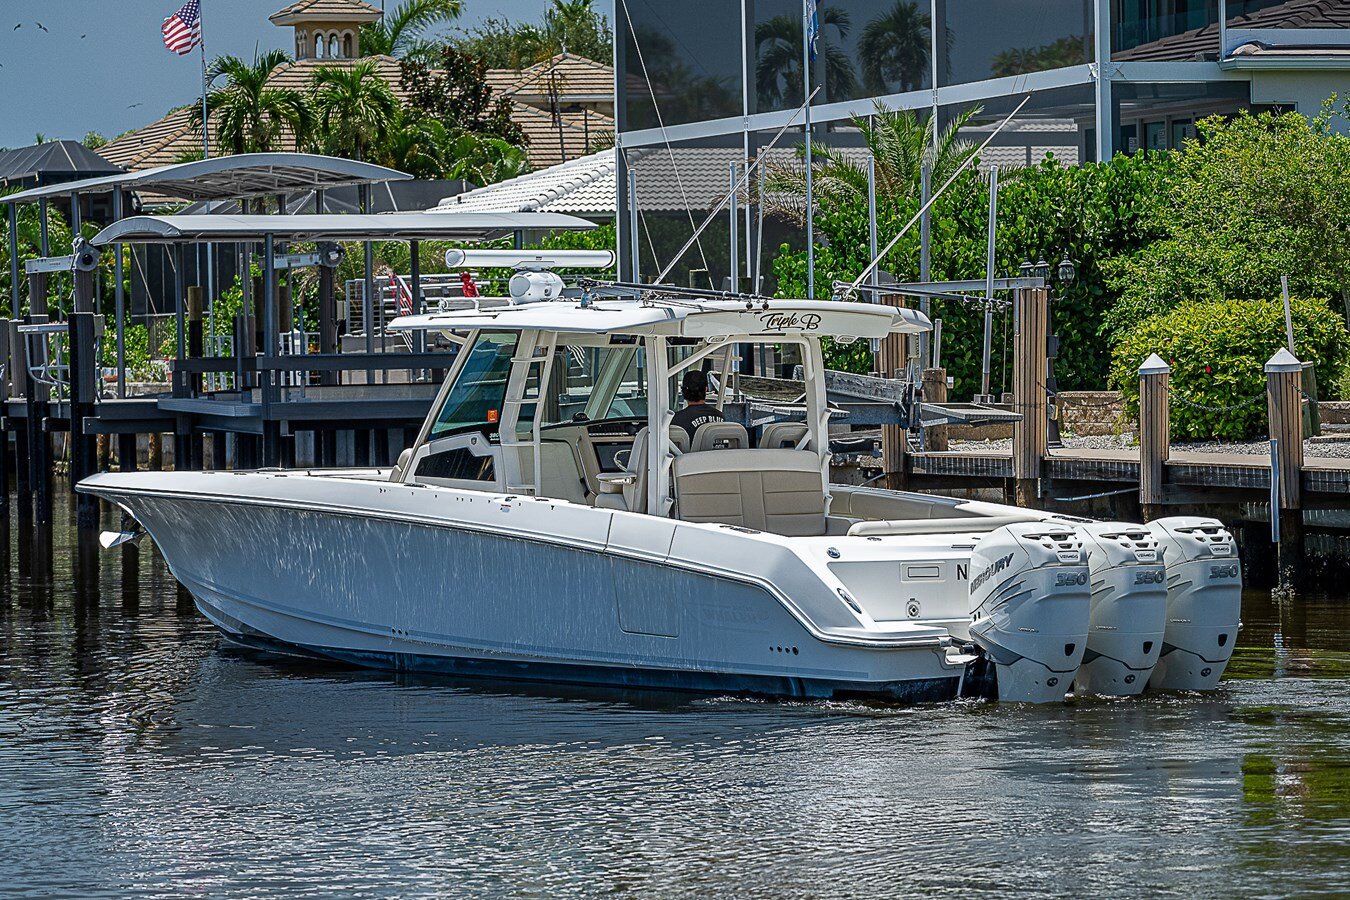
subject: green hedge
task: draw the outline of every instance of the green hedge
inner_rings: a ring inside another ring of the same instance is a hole
[[[1267,427],[1264,363],[1286,343],[1282,303],[1277,300],[1191,301],[1145,321],[1124,334],[1112,353],[1111,385],[1122,392],[1127,418],[1138,416],[1138,368],[1150,353],[1158,353],[1171,367],[1170,425],[1172,437],[1181,440],[1237,440],[1265,434]],[[1322,300],[1295,300],[1292,305],[1296,355],[1302,361],[1314,361],[1322,399],[1331,399],[1339,376],[1350,361],[1350,338],[1340,314]],[[1211,413],[1177,401],[1177,397],[1209,407],[1225,407],[1256,397],[1263,398],[1238,409]]]

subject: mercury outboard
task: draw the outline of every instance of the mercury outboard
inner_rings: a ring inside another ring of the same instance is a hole
[[[1089,576],[1082,540],[1072,526],[1048,521],[1011,524],[994,530],[980,540],[972,552],[970,567],[971,639],[994,665],[998,700],[1043,703],[1061,701],[1073,680],[1085,653],[1088,632],[1090,599]]]
[[[1144,526],[1119,523],[1095,523],[1080,527],[1088,557],[1091,586],[1091,617],[1084,660],[1075,680],[1075,692],[1116,696],[1140,694],[1146,685],[1162,650],[1168,593],[1163,555],[1157,537]]]
[[[1215,687],[1231,657],[1240,625],[1242,578],[1234,540],[1219,520],[1202,517],[1168,517],[1147,525],[1162,547],[1167,571],[1167,609],[1162,651],[1148,684],[1150,688],[1165,690],[1207,690]]]

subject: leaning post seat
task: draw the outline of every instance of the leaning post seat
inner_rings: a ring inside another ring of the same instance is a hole
[[[692,439],[692,448],[690,452],[700,452],[714,450],[741,450],[750,448],[748,429],[736,422],[716,421],[704,423],[696,429]]]
[[[626,510],[632,512],[646,512],[647,482],[648,468],[647,461],[648,427],[642,427],[635,436],[624,470],[618,473],[605,473],[600,476],[600,494],[594,499],[597,507]],[[689,452],[691,444],[688,434],[682,427],[671,426],[669,430],[670,440],[676,455]]]
[[[786,536],[813,536],[826,534],[826,504],[821,480],[820,459],[814,452],[787,449],[693,451],[675,459],[673,469],[678,517],[684,521],[733,525]]]

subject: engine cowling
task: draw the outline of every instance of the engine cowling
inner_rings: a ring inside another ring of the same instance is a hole
[[[997,695],[999,700],[1041,703],[1061,701],[1074,678],[1085,652],[1089,618],[1089,576],[1082,541],[1072,527],[1057,523],[1017,523],[994,530],[979,541],[971,555],[970,581],[971,639],[994,664]]]
[[[1242,581],[1241,568],[1233,538],[1219,520],[1202,517],[1171,517],[1154,521],[1146,527],[1159,539],[1167,569],[1167,609],[1162,651],[1148,683],[1150,688],[1163,690],[1207,690],[1215,687],[1231,657],[1240,625]]]
[[[1157,537],[1144,526],[1119,523],[1095,523],[1079,528],[1087,553],[1091,586],[1091,613],[1084,660],[1075,680],[1075,692],[1117,696],[1134,695],[1143,691],[1162,651],[1168,594],[1164,556]]]

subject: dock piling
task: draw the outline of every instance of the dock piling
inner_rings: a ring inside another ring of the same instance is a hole
[[[1303,548],[1303,531],[1301,495],[1303,462],[1302,364],[1287,349],[1281,348],[1265,365],[1270,439],[1276,442],[1276,458],[1271,462],[1278,466],[1279,476],[1278,489],[1272,498],[1278,507],[1271,510],[1272,517],[1278,515],[1280,522],[1280,537],[1277,550],[1279,580],[1283,584],[1296,585],[1302,570]]]
[[[944,368],[926,368],[922,374],[922,396],[924,403],[943,404],[948,400],[947,374]],[[949,433],[946,425],[935,425],[923,428],[924,450],[930,452],[943,452],[949,450]]]
[[[1045,455],[1048,451],[1048,397],[1045,385],[1047,353],[1048,291],[1042,288],[1024,289],[1014,291],[1014,354],[1013,407],[1020,416],[1013,427],[1013,472],[1016,503],[1020,506],[1036,506]]]
[[[1168,394],[1170,378],[1170,366],[1155,352],[1147,358],[1138,370],[1140,403],[1139,420],[1140,472],[1139,500],[1144,520],[1150,521],[1163,516],[1165,465],[1170,453],[1170,411]]]

